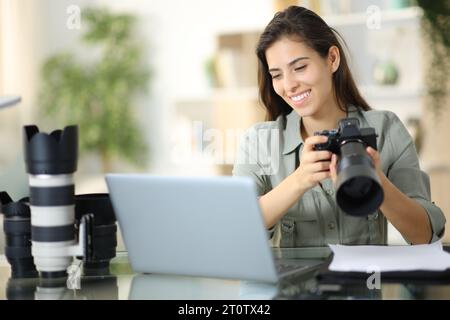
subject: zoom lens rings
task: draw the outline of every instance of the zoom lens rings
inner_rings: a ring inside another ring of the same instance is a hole
[[[49,134],[40,132],[36,126],[24,126],[24,149],[26,166],[29,176],[32,244],[32,253],[36,267],[42,276],[50,277],[64,273],[73,260],[70,248],[76,243],[75,228],[75,192],[73,174],[76,170],[78,150],[78,126],[69,126],[62,130],[56,130]]]

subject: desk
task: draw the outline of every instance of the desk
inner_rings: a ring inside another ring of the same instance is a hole
[[[281,281],[277,284],[271,284],[246,281],[228,280],[172,275],[162,275],[152,274],[146,275],[133,273],[129,264],[127,254],[120,251],[111,262],[110,275],[82,276],[79,285],[81,289],[75,290],[68,289],[66,280],[47,286],[42,284],[40,279],[10,279],[10,267],[4,256],[0,256],[0,299],[105,299],[109,300],[124,299],[183,299],[227,300],[246,299],[251,300],[282,299],[422,299],[450,299],[450,283],[428,284],[420,284],[407,281],[384,283],[381,277],[381,289],[368,290],[365,278],[358,282],[354,282],[342,285],[320,283],[316,277],[318,271],[312,271]],[[289,259],[322,259],[324,263],[329,253],[328,248],[274,249],[274,256]]]

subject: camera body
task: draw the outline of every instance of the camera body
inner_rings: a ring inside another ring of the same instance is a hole
[[[376,141],[377,135],[374,128],[359,128],[359,120],[356,118],[344,118],[339,123],[339,129],[324,130],[320,132],[315,132],[314,135],[322,135],[328,137],[328,141],[325,143],[315,145],[315,150],[322,150],[329,151],[338,155],[340,155],[341,151],[341,145],[343,145],[349,141],[358,141],[362,143],[375,149],[376,151],[377,147]]]
[[[377,173],[372,159],[366,151],[367,146],[377,149],[375,128],[359,128],[359,120],[356,118],[345,118],[339,121],[339,129],[325,130],[321,132],[317,132],[313,135],[323,135],[328,137],[328,142],[314,145],[315,150],[326,150],[338,155],[337,168],[336,195],[336,201],[340,209],[346,213],[353,216],[366,216],[376,211],[380,206],[384,198],[384,193],[381,183],[380,178]]]

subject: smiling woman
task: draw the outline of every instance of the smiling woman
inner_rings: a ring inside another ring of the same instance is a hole
[[[292,6],[281,12],[277,13],[261,35],[256,50],[259,65],[258,74],[260,99],[267,111],[269,121],[255,125],[247,131],[242,140],[233,172],[236,176],[250,176],[255,180],[260,196],[260,204],[265,222],[271,233],[273,245],[284,247],[319,246],[331,243],[358,244],[387,244],[387,221],[389,220],[408,242],[414,244],[436,241],[443,236],[445,219],[441,210],[431,202],[429,178],[420,168],[417,154],[411,136],[396,115],[391,112],[373,110],[358,91],[336,31],[330,27],[314,12],[298,6]],[[336,204],[334,185],[339,157],[327,150],[316,150],[315,145],[329,141],[327,136],[314,134],[336,128],[340,120],[349,117],[357,119],[361,129],[373,127],[378,135],[377,150],[366,147],[368,161],[379,177],[385,196],[379,210],[368,215],[356,217],[344,213]]]

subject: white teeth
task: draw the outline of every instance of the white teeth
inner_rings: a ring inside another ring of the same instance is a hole
[[[309,90],[305,92],[300,95],[291,97],[292,100],[296,102],[300,101],[309,96],[311,90]]]

